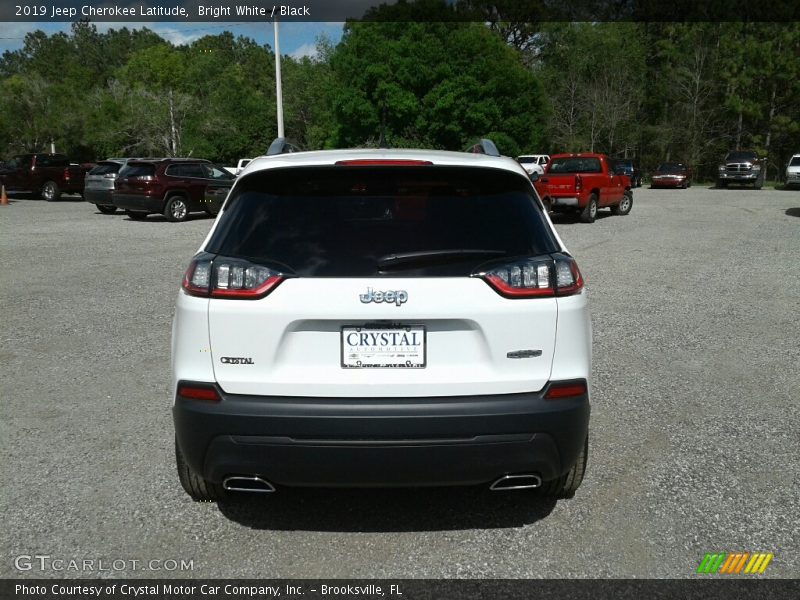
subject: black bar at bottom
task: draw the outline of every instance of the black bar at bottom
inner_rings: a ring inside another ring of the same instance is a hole
[[[289,600],[335,598],[414,600],[484,599],[511,600],[521,599],[620,600],[678,599],[685,600],[762,600],[800,598],[800,580],[780,579],[753,579],[751,575],[713,579],[714,575],[702,575],[691,579],[647,580],[608,579],[598,580],[519,580],[497,579],[480,580],[460,579],[413,579],[351,580],[347,579],[311,580],[295,579],[229,580],[65,579],[0,579],[0,597],[4,600],[133,600],[262,600],[281,598]]]

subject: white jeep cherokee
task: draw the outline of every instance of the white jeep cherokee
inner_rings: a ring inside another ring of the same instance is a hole
[[[591,338],[586,293],[580,271],[555,231],[523,168],[514,160],[497,155],[417,150],[350,150],[281,154],[254,159],[237,181],[208,236],[186,271],[173,325],[172,366],[177,465],[182,486],[195,500],[217,500],[230,491],[271,492],[279,486],[374,486],[488,485],[495,490],[540,488],[550,495],[570,497],[581,483],[587,459]],[[491,144],[477,147],[494,154]]]

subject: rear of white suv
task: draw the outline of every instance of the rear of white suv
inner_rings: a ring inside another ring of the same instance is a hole
[[[216,500],[229,491],[273,491],[280,486],[365,487],[486,484],[496,490],[541,487],[552,495],[571,496],[582,480],[588,451],[590,331],[586,294],[578,267],[562,245],[522,168],[511,159],[473,154],[423,151],[362,150],[301,153],[256,159],[237,181],[213,229],[188,268],[178,300],[173,332],[173,383],[178,471],[184,488],[196,500]]]

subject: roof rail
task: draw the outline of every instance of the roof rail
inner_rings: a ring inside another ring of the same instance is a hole
[[[285,137],[277,137],[270,145],[267,151],[267,156],[279,155],[289,153],[300,152],[302,151],[300,147],[290,142]]]
[[[489,139],[483,138],[467,149],[467,152],[479,154],[484,154],[490,156],[501,156],[497,146]]]

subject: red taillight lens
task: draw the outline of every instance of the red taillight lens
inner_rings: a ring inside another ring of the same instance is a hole
[[[69,170],[68,168],[64,170],[64,172],[63,177],[66,182],[69,182],[71,177],[71,175]]]
[[[257,265],[243,260],[218,257],[201,256],[192,261],[183,278],[182,287],[188,295],[217,298],[242,299],[256,299],[263,298],[285,278],[283,274],[261,265]]]
[[[580,192],[582,189],[582,179],[580,175],[575,175],[575,188],[576,192]]]
[[[342,160],[335,163],[336,166],[424,166],[433,164],[431,161],[407,159],[354,159],[350,160]]]
[[[551,383],[544,397],[546,399],[563,399],[582,396],[587,393],[587,386],[585,381],[572,381],[568,382],[555,382]]]
[[[178,385],[177,395],[181,397],[195,400],[199,400],[219,402],[221,399],[217,390],[214,386],[207,384],[202,384],[182,383]]]
[[[579,293],[584,284],[581,274],[574,260],[565,256],[560,256],[554,259],[549,258],[533,258],[496,266],[489,270],[479,275],[501,295],[511,298],[523,298],[565,296]]]

